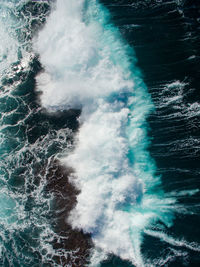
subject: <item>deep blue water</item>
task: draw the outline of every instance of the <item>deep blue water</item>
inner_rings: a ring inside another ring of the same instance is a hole
[[[111,267],[136,266],[199,266],[200,258],[199,206],[200,142],[199,120],[200,112],[199,78],[200,38],[200,1],[148,1],[120,0],[82,1],[72,2],[59,0],[57,11],[53,13],[56,3],[48,1],[6,1],[0,0],[0,19],[2,43],[0,47],[1,94],[0,99],[1,140],[0,147],[0,243],[0,266],[87,266],[91,260],[93,266]]]

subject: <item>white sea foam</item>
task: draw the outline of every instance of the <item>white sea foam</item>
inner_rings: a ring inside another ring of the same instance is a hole
[[[70,179],[81,191],[77,198],[77,204],[67,219],[73,226],[91,234],[96,249],[92,257],[91,265],[95,266],[111,252],[124,259],[128,259],[138,266],[143,266],[144,262],[140,251],[144,229],[158,220],[169,226],[171,222],[170,207],[176,200],[169,198],[164,198],[162,192],[158,190],[154,194],[154,187],[161,182],[155,175],[155,166],[147,151],[148,141],[146,134],[146,117],[152,107],[146,88],[140,77],[140,73],[130,61],[128,55],[132,55],[132,60],[135,60],[133,52],[124,44],[114,26],[108,24],[108,12],[95,0],[91,0],[84,5],[85,1],[81,0],[74,1],[58,0],[56,8],[52,13],[43,29],[35,40],[35,49],[39,54],[44,70],[37,78],[37,89],[42,92],[41,103],[48,109],[61,109],[71,107],[76,108],[82,106],[82,113],[80,117],[80,128],[76,138],[76,146],[73,152],[63,157],[62,161],[67,165],[74,168],[75,174]]]
[[[36,45],[36,49],[40,55],[41,61],[46,70],[37,77],[38,89],[43,92],[41,99],[43,105],[47,107],[59,106],[70,106],[75,107],[86,103],[99,97],[103,97],[115,92],[121,92],[130,89],[132,85],[131,81],[124,79],[124,75],[122,70],[118,65],[111,62],[110,57],[112,56],[109,47],[109,43],[114,46],[115,44],[112,36],[106,36],[102,29],[99,25],[87,24],[83,22],[82,14],[82,9],[83,1],[79,0],[75,2],[63,1],[57,1],[57,9],[51,15],[44,30],[40,32]],[[123,51],[118,51],[118,47],[114,47],[115,51],[112,51],[123,57]],[[125,74],[128,78],[129,73]]]
[[[12,28],[13,21],[10,17],[9,11],[10,11],[6,3],[1,3],[0,11],[0,29],[1,27],[0,35],[0,41],[1,39],[0,46],[0,69],[1,77],[5,72],[10,66],[10,65],[18,60],[18,49],[19,45],[17,39],[16,40],[14,33],[16,32]]]
[[[18,47],[17,41],[12,39],[11,35],[10,37],[9,35],[6,28],[5,28],[4,24],[0,19],[0,29],[1,27],[0,36],[1,41],[0,44],[0,70],[2,74],[8,67],[9,67],[11,63],[16,62],[18,59],[17,52],[16,48]]]
[[[195,251],[200,252],[200,247],[198,243],[192,242],[190,243],[183,239],[179,239],[181,240],[172,237],[163,232],[159,232],[148,230],[146,230],[145,233],[154,237],[156,237],[162,240],[163,241],[168,243],[174,246],[186,248]]]
[[[30,265],[37,258],[36,254],[41,256],[40,263],[49,262],[49,258],[55,254],[54,250],[51,243],[56,235],[50,227],[46,219],[50,206],[51,198],[44,197],[44,187],[46,180],[44,176],[40,178],[38,183],[34,185],[35,177],[35,173],[34,164],[41,163],[41,154],[47,155],[53,142],[61,143],[60,135],[68,135],[64,129],[57,131],[53,140],[51,131],[31,145],[27,139],[26,132],[22,138],[20,127],[26,131],[27,123],[26,121],[32,112],[22,95],[16,95],[16,87],[22,82],[18,73],[25,74],[29,67],[32,55],[27,48],[29,46],[24,39],[19,36],[22,28],[24,35],[30,34],[28,22],[32,19],[30,12],[28,18],[23,17],[24,4],[30,1],[22,0],[0,0],[0,6],[0,85],[1,89],[0,96],[0,106],[1,110],[0,119],[0,216],[0,266]],[[12,85],[2,83],[3,79],[8,79],[12,81]],[[30,198],[34,203],[34,207],[30,209]],[[37,246],[32,245],[35,242]]]
[[[200,103],[196,102],[190,103],[186,103],[184,99],[184,96],[188,95],[195,89],[191,88],[190,88],[186,90],[186,86],[190,87],[188,83],[184,81],[176,80],[170,82],[166,84],[161,85],[159,89],[158,88],[154,88],[155,92],[151,95],[153,95],[154,102],[157,108],[157,112],[158,112],[160,118],[170,119],[174,118],[175,119],[187,119],[190,124],[189,120],[194,118],[200,114]],[[197,127],[194,122],[194,119],[190,122],[194,124],[195,125],[191,125],[191,127]],[[166,115],[166,111],[168,111],[167,113]]]
[[[11,65],[18,63],[22,63],[18,67],[23,69],[28,66],[26,60],[30,61],[30,55],[28,51],[27,52],[25,46],[26,41],[22,39],[20,40],[16,30],[20,31],[24,27],[25,27],[27,22],[25,18],[19,20],[16,15],[18,11],[16,10],[21,8],[25,2],[24,0],[14,1],[9,0],[7,1],[1,1],[0,12],[0,41],[1,39],[0,46],[0,70],[1,76],[7,74],[11,74]],[[24,62],[20,62],[21,59]]]

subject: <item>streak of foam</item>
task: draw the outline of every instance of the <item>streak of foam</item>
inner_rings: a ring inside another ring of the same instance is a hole
[[[151,262],[150,264],[147,260],[146,265],[147,267],[162,266],[166,266],[171,263],[178,258],[182,258],[184,259],[184,263],[187,264],[188,262],[188,253],[180,250],[170,248],[168,253],[166,257],[161,257],[157,259],[153,260],[152,264]]]
[[[200,112],[200,103],[196,102],[190,103],[185,103],[184,99],[185,91],[184,91],[186,86],[189,86],[189,83],[182,81],[177,80],[160,86],[159,91],[159,93],[157,89],[155,93],[152,93],[153,98],[156,106],[157,107],[157,111],[160,117],[164,119],[191,119],[197,116],[199,116]],[[167,108],[171,108],[171,112],[168,114],[166,114],[166,110]],[[187,92],[188,93],[193,90],[192,89],[191,87]],[[156,89],[155,87],[154,90]]]
[[[162,232],[158,232],[149,230],[145,230],[145,233],[154,237],[156,237],[163,241],[168,243],[174,246],[186,248],[197,252],[200,252],[200,247],[198,243],[192,242],[190,243],[183,239],[176,239],[172,237],[167,235],[166,233]]]
[[[200,190],[198,189],[194,189],[192,190],[184,190],[177,192],[172,192],[167,195],[172,196],[181,197],[188,196],[192,196],[198,193],[199,193]]]

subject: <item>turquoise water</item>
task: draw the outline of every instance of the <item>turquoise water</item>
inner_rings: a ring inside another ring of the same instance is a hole
[[[0,204],[1,262],[3,266],[163,266],[181,258],[187,264],[188,253],[182,247],[199,254],[199,243],[181,236],[174,235],[172,231],[177,214],[185,216],[191,212],[184,203],[179,202],[179,197],[194,196],[200,192],[198,188],[183,187],[166,190],[159,170],[157,156],[149,134],[157,120],[152,119],[158,108],[154,92],[150,93],[138,66],[136,53],[132,44],[126,40],[120,25],[121,19],[118,9],[120,2],[107,3],[107,8],[97,0],[59,1],[1,1],[1,33],[3,41],[0,48],[1,94],[0,102],[1,116],[1,187]],[[170,95],[169,99],[163,101],[163,107],[183,97],[178,93],[186,85],[182,82],[174,82],[160,89],[160,97]],[[120,22],[118,27],[111,22],[118,18],[113,15],[118,16]],[[152,238],[156,244],[150,254]],[[129,9],[134,7],[134,3],[128,3]],[[131,17],[120,14],[127,20]],[[123,11],[127,6],[121,3]],[[111,9],[116,8],[116,13]]]

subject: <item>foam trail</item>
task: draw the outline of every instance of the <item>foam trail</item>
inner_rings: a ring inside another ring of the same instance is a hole
[[[197,243],[193,242],[190,243],[186,241],[183,239],[179,240],[174,238],[170,236],[169,236],[163,232],[159,232],[148,230],[146,230],[145,233],[154,237],[156,237],[174,246],[182,247],[195,251],[200,252],[200,247]]]
[[[171,206],[176,201],[172,198],[164,198],[162,190],[154,190],[160,183],[159,177],[155,177],[155,166],[147,151],[148,145],[146,118],[152,108],[150,97],[137,69],[134,64],[135,56],[131,48],[127,46],[121,38],[116,28],[109,23],[109,13],[95,0],[86,1],[80,0],[72,1],[58,0],[55,9],[50,16],[46,25],[35,40],[35,49],[39,54],[44,70],[37,78],[37,89],[42,92],[41,99],[41,104],[50,110],[82,107],[82,113],[80,117],[81,126],[77,138],[76,146],[73,152],[62,159],[65,164],[74,168],[76,174],[70,179],[81,191],[77,198],[78,202],[68,219],[74,228],[78,228],[91,234],[96,249],[91,260],[91,265],[95,266],[110,253],[130,261],[137,266],[144,266],[144,260],[140,250],[145,228],[159,220],[170,227],[172,221]]]

